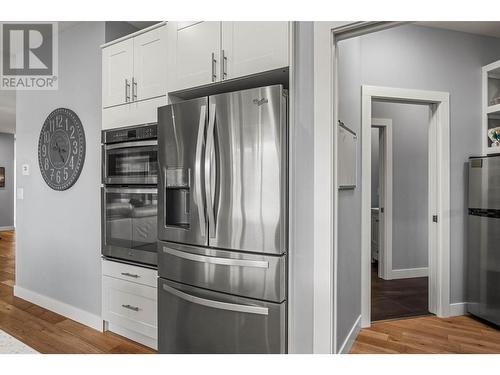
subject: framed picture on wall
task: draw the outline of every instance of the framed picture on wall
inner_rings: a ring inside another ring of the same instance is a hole
[[[4,188],[5,186],[5,169],[4,167],[0,167],[0,188]]]

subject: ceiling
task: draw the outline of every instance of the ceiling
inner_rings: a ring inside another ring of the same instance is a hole
[[[462,32],[500,38],[500,22],[482,21],[435,21],[433,22],[416,22],[416,24],[423,26],[445,29]]]

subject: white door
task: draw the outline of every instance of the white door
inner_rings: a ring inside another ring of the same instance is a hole
[[[125,103],[131,101],[131,90],[133,71],[133,40],[129,39],[109,46],[103,49],[102,75],[103,82],[102,87],[102,99],[103,107],[108,107]]]
[[[163,26],[133,38],[134,50],[134,75],[133,100],[142,100],[160,96],[166,95],[167,64],[166,27]]]
[[[175,80],[174,89],[176,90],[199,86],[211,83],[219,80],[219,61],[221,26],[221,22],[199,22],[185,23],[179,22],[178,26],[176,42],[176,59]]]
[[[284,67],[289,65],[289,26],[288,22],[222,22],[222,48],[224,56],[227,60],[224,61],[225,65],[222,70],[225,70],[225,79],[234,78],[248,75]]]

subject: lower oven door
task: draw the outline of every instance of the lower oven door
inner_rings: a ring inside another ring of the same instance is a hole
[[[105,256],[152,265],[157,265],[157,212],[158,196],[156,187],[146,188],[133,188],[103,187],[102,192],[102,252]]]
[[[254,353],[259,354],[272,353],[277,354],[286,353],[286,302],[274,303],[240,297],[188,286],[163,279],[159,279],[158,348],[160,353],[167,353],[186,354],[190,353],[207,354],[233,354]]]

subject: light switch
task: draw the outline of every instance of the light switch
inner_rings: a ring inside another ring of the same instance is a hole
[[[23,200],[24,198],[24,188],[17,188],[17,199],[19,200]]]
[[[30,175],[30,171],[29,164],[23,164],[22,167],[22,175],[26,176]]]

